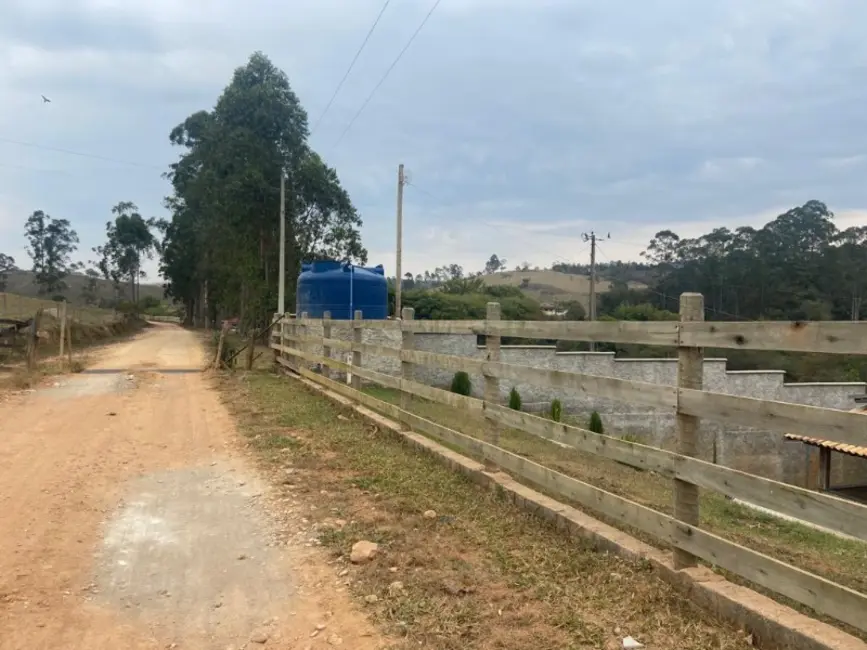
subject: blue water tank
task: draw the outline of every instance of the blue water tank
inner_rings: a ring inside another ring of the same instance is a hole
[[[372,268],[359,267],[351,264],[331,261],[318,261],[310,263],[303,263],[297,284],[296,314],[307,313],[310,318],[322,318],[326,311],[330,311],[332,319],[343,320],[351,320],[355,310],[362,310],[364,319],[386,319],[388,315],[388,286],[382,264]]]

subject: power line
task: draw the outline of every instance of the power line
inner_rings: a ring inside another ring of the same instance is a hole
[[[346,80],[351,72],[354,66],[369,40],[391,0],[386,0],[372,25],[368,31],[366,36],[354,56],[345,73],[323,111],[317,120],[311,131],[311,135],[315,132],[322,120],[329,110]]]
[[[0,137],[0,142],[12,144],[25,147],[50,151],[87,158],[145,168],[157,169],[161,171],[165,171],[165,167],[133,161],[118,159],[105,156],[44,145]]]
[[[409,181],[410,180],[405,180],[404,183],[406,185],[414,188],[415,190],[427,195],[431,198],[436,200],[438,198],[434,194]]]
[[[348,124],[333,146],[337,147],[354,124],[365,108],[396,66],[441,2],[441,0],[436,0],[427,14],[415,31],[376,85]]]
[[[36,168],[12,163],[6,163],[0,162],[0,168],[4,168],[13,169],[30,172],[47,173],[70,174],[73,173],[69,170]]]

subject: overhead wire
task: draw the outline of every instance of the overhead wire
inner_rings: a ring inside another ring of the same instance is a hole
[[[81,157],[127,165],[145,168],[157,169],[164,171],[164,167],[151,164],[134,161],[120,159],[94,154],[28,142],[2,137],[0,137],[0,142],[12,144],[25,147],[51,151]]]
[[[420,192],[428,196],[433,199],[437,200],[437,198],[434,194],[407,180],[405,180],[404,183],[407,186],[413,187],[415,190]]]
[[[385,0],[383,5],[360,46],[356,52],[345,73],[333,93],[330,99],[311,130],[311,136],[317,129],[322,120],[328,112],[351,72],[383,15],[391,0]]]
[[[333,146],[336,148],[342,141],[369,103],[378,90],[383,84],[393,70],[409,48],[415,39],[424,27],[442,0],[436,0],[426,15],[397,56],[374,87],[341,134]]]

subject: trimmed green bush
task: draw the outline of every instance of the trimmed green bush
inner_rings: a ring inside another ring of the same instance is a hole
[[[604,429],[601,417],[597,411],[593,411],[590,417],[589,422],[589,427],[588,427],[590,431],[599,434],[604,434]]]
[[[560,399],[554,399],[551,404],[550,415],[552,420],[556,422],[560,422],[562,418],[562,405]]]
[[[470,378],[467,372],[461,371],[457,371],[453,377],[451,384],[451,392],[465,396],[470,396],[471,394],[472,386]]]
[[[508,405],[510,409],[520,411],[522,403],[521,397],[517,389],[513,387],[510,392],[509,397],[509,401]]]

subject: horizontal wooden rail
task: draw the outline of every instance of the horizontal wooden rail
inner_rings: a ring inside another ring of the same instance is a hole
[[[482,359],[415,350],[407,350],[367,344],[356,345],[355,348],[371,354],[386,356],[417,364],[496,377],[513,381],[575,391],[604,398],[659,408],[670,408],[685,414],[708,418],[719,422],[786,433],[795,433],[816,437],[823,437],[838,442],[867,447],[867,418],[864,414],[835,409],[746,397],[608,377],[543,369],[499,362],[488,362]],[[306,337],[302,339],[322,343],[322,338]]]
[[[867,321],[818,321],[814,322],[788,321],[731,322],[725,321],[682,322],[674,321],[496,321],[474,320],[362,320],[358,321],[331,321],[332,325],[352,327],[358,324],[364,329],[386,329],[411,331],[416,333],[494,335],[504,337],[631,344],[761,350],[774,350],[831,354],[856,354],[867,355]],[[298,319],[298,324],[323,326],[323,319]]]
[[[832,530],[867,541],[867,505],[765,478],[666,450],[596,433],[570,425],[433,387],[365,369],[356,369],[356,374],[364,379],[432,401],[487,417],[500,425],[530,433],[546,440],[634,467],[687,481],[708,489]]]
[[[845,322],[836,321],[798,322],[763,321],[755,322],[728,322],[707,321],[681,323],[680,342],[682,346],[821,353],[830,354],[858,354],[867,355],[867,321]]]
[[[375,410],[386,414],[420,432],[429,435],[466,452],[494,463],[517,477],[546,491],[574,502],[623,524],[640,530],[694,555],[711,564],[735,573],[746,579],[863,631],[867,631],[867,596],[858,592],[735,543],[696,527],[680,522],[669,516],[546,467],[496,446],[450,429],[301,367],[300,374],[309,379]]]
[[[526,432],[549,441],[645,470],[690,482],[700,486],[813,524],[867,541],[867,505],[765,478],[669,451],[591,432],[581,428],[458,394],[431,386],[363,368],[352,368],[346,364],[304,352],[302,358],[340,369],[350,370],[360,377],[383,386],[486,417],[498,424]],[[298,355],[298,350],[283,348],[285,353]]]
[[[678,341],[678,322],[584,321],[449,321],[416,320],[402,323],[402,328],[418,333],[495,335],[506,337],[557,340],[567,340],[624,343],[640,343],[648,345],[675,346]]]
[[[399,331],[401,328],[401,322],[397,320],[376,320],[370,319],[348,320],[329,319],[328,323],[333,327],[355,328],[359,327],[363,329],[376,329],[380,330],[387,329],[391,329]],[[290,320],[300,325],[308,326],[317,326],[322,327],[326,321],[321,318],[300,318]]]
[[[347,372],[353,372],[353,368],[351,364],[345,363],[332,358],[328,358],[287,346],[282,346],[278,344],[273,344],[269,347],[276,351],[303,359],[313,363],[319,363],[327,367]],[[284,361],[278,357],[277,361]]]
[[[483,374],[503,379],[575,391],[619,401],[623,401],[661,408],[675,408],[677,403],[676,387],[602,376],[543,369],[497,362],[489,362],[481,359],[414,350],[401,350],[400,360],[449,370]]]
[[[867,447],[867,415],[861,413],[792,403],[758,399],[690,389],[679,389],[679,412],[706,418],[725,423],[821,438],[863,447]]]

